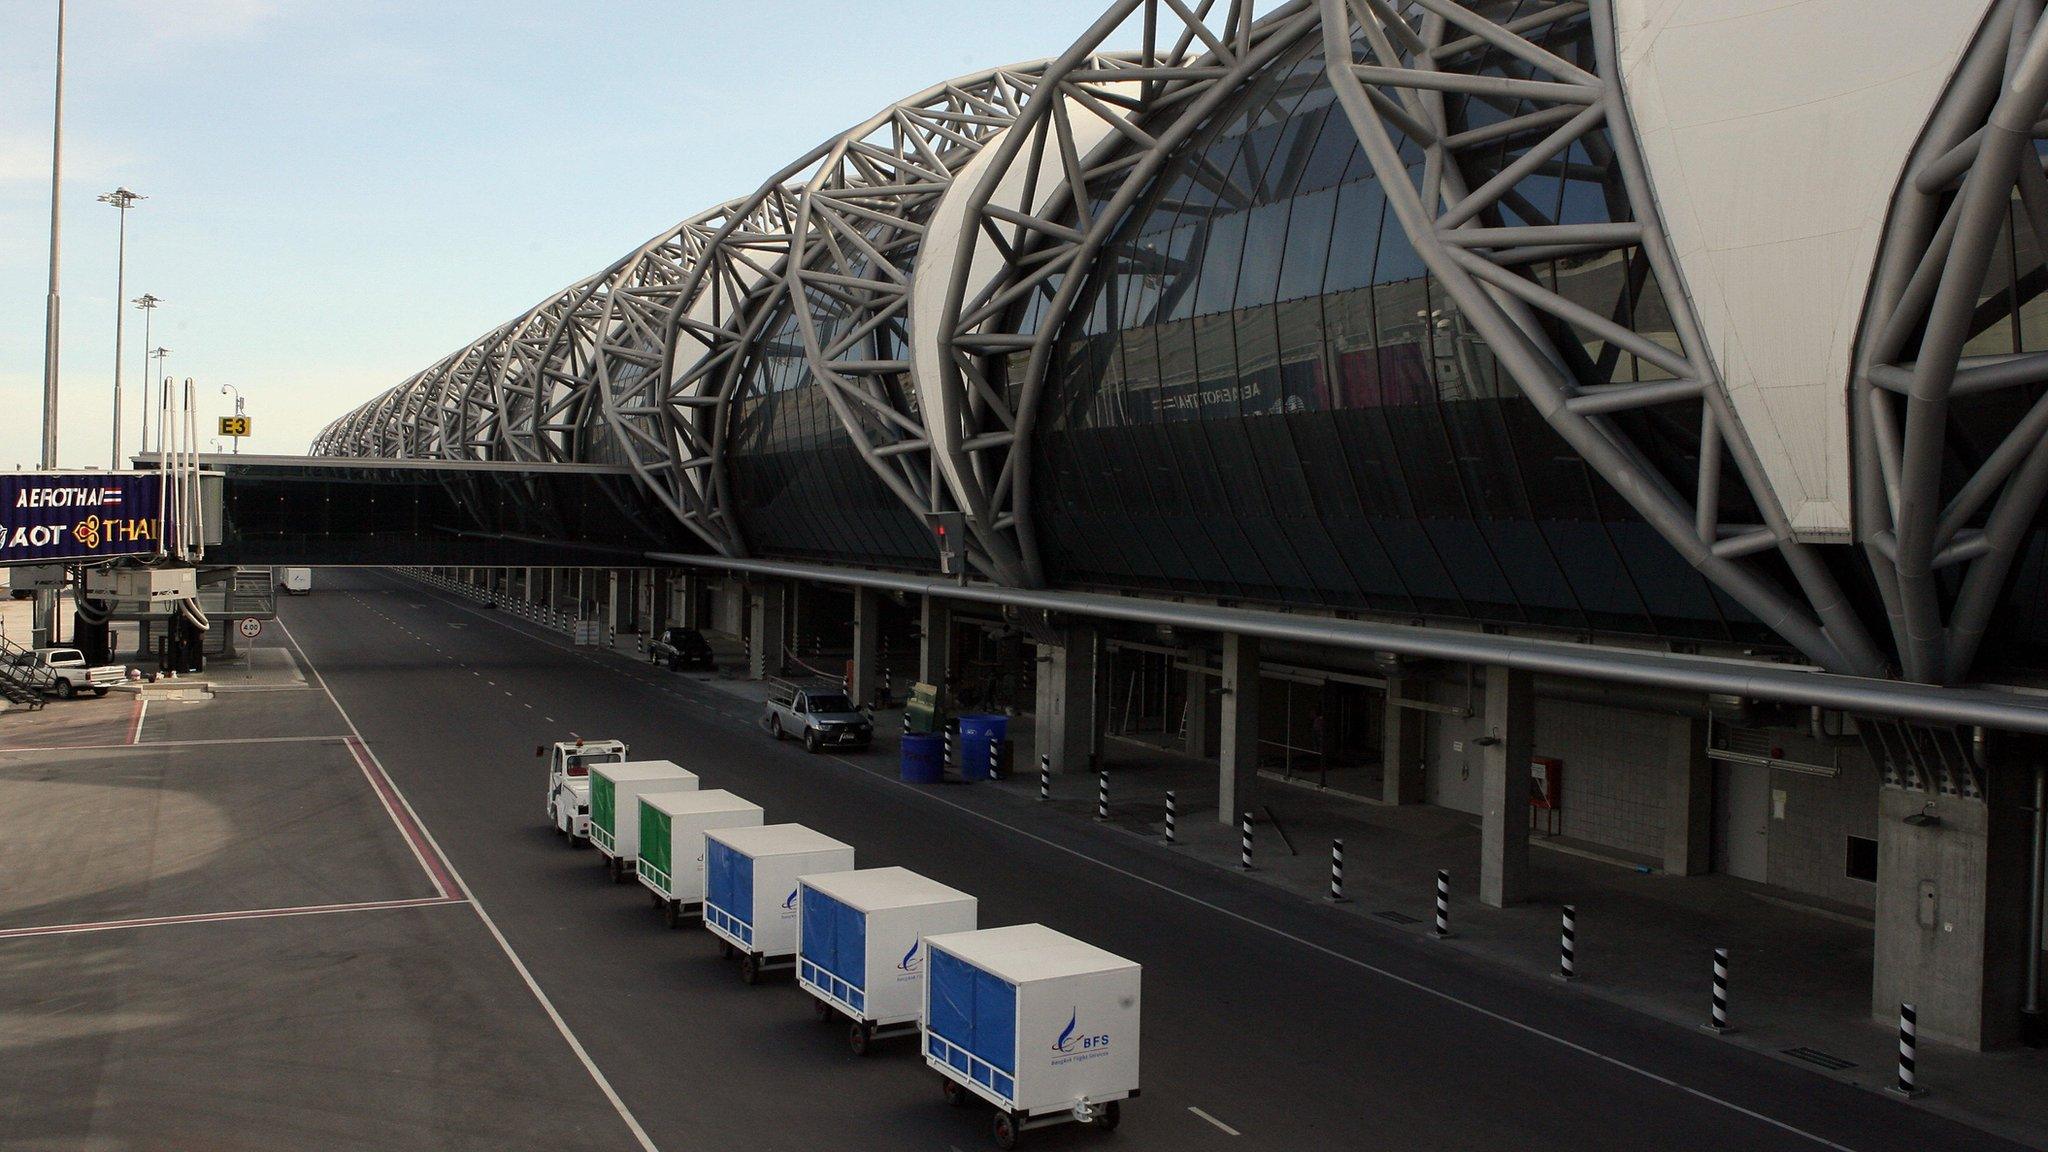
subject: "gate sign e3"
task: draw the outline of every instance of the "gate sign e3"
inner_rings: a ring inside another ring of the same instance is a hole
[[[94,472],[70,473],[0,473],[0,565],[92,560],[156,552],[163,537],[158,504],[161,477],[152,473]]]

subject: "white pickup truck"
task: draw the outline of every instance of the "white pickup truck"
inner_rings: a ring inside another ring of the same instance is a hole
[[[48,647],[41,648],[17,658],[21,660],[32,660],[48,669],[53,678],[49,690],[62,699],[72,699],[83,693],[104,697],[112,687],[125,683],[129,678],[128,668],[118,665],[89,665],[81,651],[75,648]]]
[[[625,762],[629,746],[618,740],[590,741],[575,739],[537,747],[535,755],[548,757],[549,769],[545,811],[550,825],[573,846],[580,847],[588,842],[590,792],[589,769],[591,764]]]

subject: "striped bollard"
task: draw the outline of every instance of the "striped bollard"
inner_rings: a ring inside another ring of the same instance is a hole
[[[1434,934],[1439,940],[1451,937],[1450,924],[1450,873],[1446,870],[1439,870],[1436,875]]]
[[[1917,1010],[1915,1005],[1903,1002],[1900,1007],[1897,1082],[1893,1091],[1898,1095],[1910,1098],[1925,1094],[1917,1085],[1916,1061],[1917,1057]]]
[[[1039,786],[1038,799],[1042,802],[1049,801],[1051,792],[1051,774],[1049,754],[1041,754],[1039,760]]]
[[[1105,767],[1098,772],[1098,781],[1096,815],[1097,821],[1107,821],[1109,817],[1109,774]]]
[[[902,735],[907,738],[910,733],[910,719],[906,708],[901,718],[902,728]]]
[[[949,728],[943,731],[942,766],[942,771],[955,769],[954,744],[954,737],[953,730]]]
[[[1345,902],[1347,898],[1344,893],[1344,852],[1342,839],[1332,839],[1329,893],[1328,898],[1333,902]]]
[[[1575,980],[1575,905],[1566,905],[1562,907],[1561,926],[1561,940],[1560,963],[1558,976],[1561,980],[1570,981]]]
[[[1710,1020],[1706,1027],[1713,1032],[1722,1033],[1729,1031],[1728,995],[1729,971],[1729,950],[1725,948],[1715,948],[1714,953],[1711,1011]]]
[[[1170,790],[1165,793],[1165,843],[1171,845],[1177,843],[1177,822],[1176,793]]]
[[[1253,845],[1254,817],[1252,811],[1243,812],[1241,827],[1241,870],[1249,871],[1253,869]]]
[[[1000,742],[992,730],[989,738],[988,747],[988,777],[992,780],[1000,778],[999,770],[1000,762]]]
[[[881,687],[882,700],[885,705],[893,699],[890,673],[885,667],[881,672]]]

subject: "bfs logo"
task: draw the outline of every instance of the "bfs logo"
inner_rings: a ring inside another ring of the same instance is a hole
[[[798,898],[798,889],[793,888],[788,896],[782,903],[781,907],[785,910],[795,910]]]
[[[924,958],[921,953],[921,940],[913,943],[911,947],[904,955],[897,965],[898,970],[909,973],[917,972],[921,968]]]
[[[1070,1013],[1070,1020],[1053,1044],[1054,1051],[1064,1054],[1098,1051],[1107,1047],[1110,1042],[1110,1034],[1090,1034],[1081,1032],[1078,1025],[1078,1014],[1076,1010]]]

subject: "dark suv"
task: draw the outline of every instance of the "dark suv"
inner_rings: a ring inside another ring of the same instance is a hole
[[[716,662],[712,648],[702,634],[694,628],[671,627],[664,630],[650,645],[649,655],[652,662],[665,662],[672,671],[679,671],[687,669],[715,670]]]

